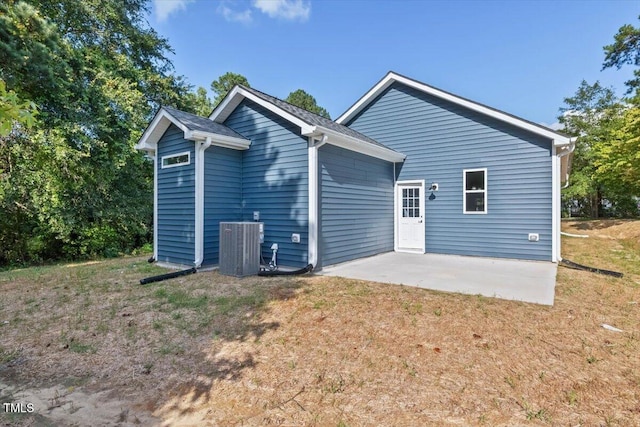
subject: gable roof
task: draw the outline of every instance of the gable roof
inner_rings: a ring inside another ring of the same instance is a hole
[[[163,107],[164,109],[181,123],[191,130],[204,132],[238,138],[244,138],[243,136],[226,126],[215,122],[204,117],[199,116],[170,107]]]
[[[389,148],[369,137],[338,123],[314,113],[308,111],[260,91],[241,85],[236,85],[213,111],[210,117],[214,122],[223,123],[244,99],[248,99],[258,104],[297,126],[301,128],[301,134],[312,138],[371,156],[394,162],[403,161],[406,156]]]
[[[183,131],[185,139],[196,141],[202,141],[210,138],[214,145],[230,148],[241,149],[248,149],[251,142],[230,128],[221,124],[205,118],[170,107],[161,107],[156,114],[136,145],[135,148],[140,150],[155,151],[158,142],[172,123]]]
[[[476,102],[453,94],[399,74],[391,71],[336,120],[336,122],[342,124],[347,123],[355,117],[377,98],[382,93],[394,83],[399,83],[410,87],[425,93],[448,101],[493,118],[527,130],[534,133],[550,139],[553,141],[554,146],[568,146],[572,145],[575,139],[542,125],[532,122],[502,111]]]

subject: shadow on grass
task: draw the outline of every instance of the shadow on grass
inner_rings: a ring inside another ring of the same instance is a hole
[[[198,308],[205,310],[206,324],[197,334],[195,340],[189,340],[195,348],[183,348],[180,355],[189,365],[189,375],[184,380],[177,380],[171,394],[158,401],[155,406],[164,414],[180,416],[190,413],[195,403],[209,402],[216,384],[222,381],[240,381],[260,363],[257,359],[258,346],[264,335],[279,328],[282,323],[270,319],[271,303],[296,298],[299,289],[307,286],[306,281],[299,277],[280,277],[266,278],[250,277],[241,279],[223,276],[215,272],[198,274],[190,277],[204,279],[208,285],[206,306]],[[199,304],[195,298],[181,300],[174,297],[180,290],[161,293],[164,303],[169,304],[195,305]]]

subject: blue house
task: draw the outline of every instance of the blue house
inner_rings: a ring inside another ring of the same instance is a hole
[[[219,222],[224,221],[252,221],[256,212],[265,224],[263,254],[268,259],[272,243],[278,243],[278,264],[297,268],[310,264],[317,268],[389,251],[450,254],[559,262],[560,257],[560,190],[568,175],[570,156],[575,140],[540,125],[390,72],[334,122],[249,87],[236,86],[207,119],[162,106],[136,146],[154,159],[154,258],[161,263],[201,267],[219,264]]]

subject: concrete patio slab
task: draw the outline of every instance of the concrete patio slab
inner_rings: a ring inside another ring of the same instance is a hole
[[[441,291],[454,292],[528,302],[553,306],[554,299],[557,265],[556,263],[432,254],[417,254],[390,252],[323,268],[318,274],[322,275],[343,277],[385,283],[406,285]]]

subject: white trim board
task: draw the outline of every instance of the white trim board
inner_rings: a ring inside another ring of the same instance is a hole
[[[383,92],[394,83],[397,82],[425,93],[448,101],[461,106],[534,133],[543,136],[552,140],[555,146],[571,145],[571,138],[558,133],[541,125],[536,124],[464,98],[458,96],[398,74],[393,72],[390,72],[335,121],[340,124],[346,123],[357,115],[371,103]]]

